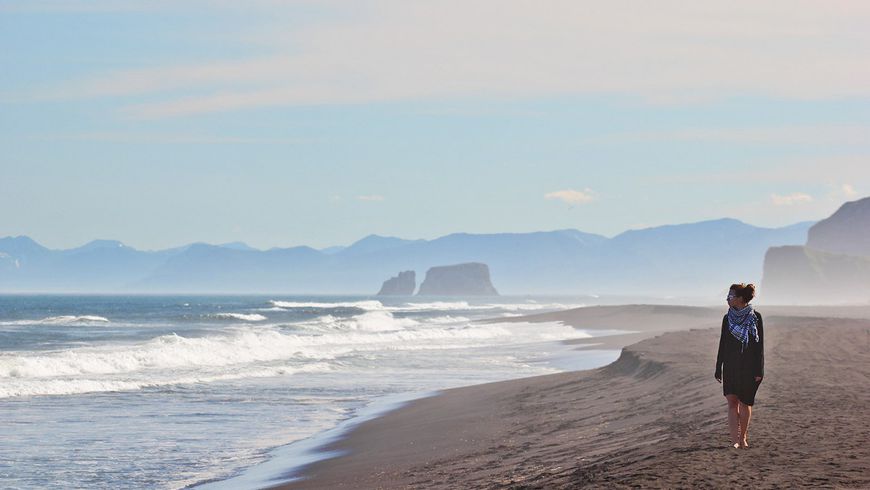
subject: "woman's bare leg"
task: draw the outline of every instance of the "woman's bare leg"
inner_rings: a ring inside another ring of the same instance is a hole
[[[739,407],[741,405],[736,395],[730,394],[725,396],[728,402],[728,418],[732,445],[740,445],[741,437],[739,424],[740,420]]]
[[[741,447],[748,447],[748,429],[750,418],[751,420],[752,407],[739,402],[738,410],[739,414],[739,442]]]

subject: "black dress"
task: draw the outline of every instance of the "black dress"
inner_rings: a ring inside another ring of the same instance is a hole
[[[758,338],[758,342],[751,334],[748,344],[741,353],[741,342],[733,336],[729,330],[727,313],[723,319],[715,371],[716,378],[722,378],[723,390],[723,395],[735,394],[742,403],[749,406],[753,405],[756,393],[761,381],[754,381],[756,376],[763,377],[764,361],[763,343],[764,337],[762,315],[756,311]]]

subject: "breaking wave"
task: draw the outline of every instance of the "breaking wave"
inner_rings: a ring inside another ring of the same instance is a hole
[[[233,328],[218,334],[201,337],[187,337],[175,334],[163,335],[136,344],[80,347],[59,351],[32,351],[0,353],[0,398],[25,394],[59,394],[136,389],[152,386],[276,375],[316,365],[347,365],[366,353],[402,350],[464,349],[484,345],[503,345],[589,336],[585,333],[561,324],[470,324],[465,317],[444,316],[422,320],[395,317],[388,311],[371,311],[349,318],[326,315],[310,321],[287,326],[270,325]]]
[[[375,300],[348,302],[335,302],[331,303],[317,302],[296,302],[286,301],[270,300],[269,303],[276,307],[284,309],[305,308],[321,308],[325,309],[340,308],[357,308],[365,310],[376,310],[383,309],[383,304],[379,301]]]
[[[183,384],[206,383],[248,378],[270,377],[303,373],[327,372],[333,369],[328,363],[313,363],[301,366],[279,366],[259,368],[222,373],[192,373],[185,375],[176,375],[170,374],[162,376],[121,379],[113,378],[65,378],[5,379],[0,388],[0,398],[40,395],[64,395],[101,392],[127,391]]]
[[[259,314],[228,313],[218,313],[214,314],[207,315],[207,317],[219,319],[236,320],[246,321],[251,322],[263,321],[268,320],[266,316]]]
[[[40,319],[7,320],[0,323],[4,325],[69,325],[82,326],[98,324],[107,324],[111,321],[103,316],[89,315],[62,315],[60,316],[53,316]]]
[[[377,300],[366,300],[362,301],[326,303],[320,302],[297,302],[270,300],[269,302],[274,309],[315,308],[325,309],[340,308],[355,308],[370,311],[413,312],[428,311],[446,311],[463,310],[467,311],[484,310],[533,311],[546,309],[551,310],[571,309],[585,306],[585,304],[539,303],[535,302],[519,303],[501,303],[471,304],[467,301],[408,302],[397,306],[388,306]]]
[[[73,315],[66,315],[62,316],[57,316],[45,318],[37,322],[43,324],[61,324],[84,323],[107,323],[110,321],[106,318],[101,316],[91,315],[71,316]]]

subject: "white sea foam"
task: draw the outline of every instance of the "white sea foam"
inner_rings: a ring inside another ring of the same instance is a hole
[[[403,311],[411,312],[420,311],[441,311],[464,310],[470,311],[479,310],[533,311],[546,309],[551,310],[561,310],[586,306],[582,304],[542,303],[501,303],[471,304],[466,301],[456,301],[454,302],[436,302],[414,303],[406,303],[400,306],[384,306],[385,310],[398,312]]]
[[[300,324],[311,329],[323,331],[335,330],[342,331],[359,331],[376,332],[395,331],[420,325],[419,321],[409,318],[395,318],[391,313],[384,311],[369,311],[359,315],[348,318],[342,318],[329,315],[322,316],[311,322],[307,322]]]
[[[493,309],[492,305],[485,305],[471,306],[467,301],[445,302],[406,303],[401,306],[386,306],[378,300],[367,300],[351,302],[336,302],[332,303],[312,302],[293,302],[274,300],[269,301],[273,306],[281,309],[302,308],[357,308],[370,311],[418,311],[441,310],[439,311],[456,310]]]
[[[228,366],[263,361],[271,361],[295,357],[292,348],[298,345],[294,336],[283,335],[275,330],[259,330],[245,329],[225,335],[191,338],[173,334],[160,336],[146,342],[137,344],[75,348],[61,351],[27,353],[11,356],[5,353],[0,356],[0,378],[31,378],[59,376],[130,373],[140,371]]]
[[[542,304],[534,303],[519,303],[517,304],[509,304],[497,305],[499,308],[511,311],[533,311],[546,309],[549,310],[564,310],[585,307],[585,304],[573,304],[551,303]]]
[[[85,378],[59,377],[28,379],[9,379],[0,384],[0,398],[40,395],[63,395],[99,392],[127,391],[173,385],[200,383],[207,383],[240,379],[269,377],[305,373],[326,372],[334,369],[330,364],[322,362],[298,366],[279,366],[247,369],[223,373],[209,373],[205,372],[184,374],[176,374],[168,373],[162,376],[140,377],[123,377]]]
[[[283,309],[306,308],[321,308],[325,309],[334,308],[356,308],[366,310],[379,310],[383,309],[383,305],[380,301],[372,300],[349,302],[336,302],[332,303],[314,302],[298,302],[271,300],[270,304]]]
[[[207,315],[207,317],[219,319],[238,320],[252,322],[268,320],[266,316],[259,314],[228,313],[217,313],[213,314]]]
[[[411,318],[397,318],[391,313],[387,311],[370,311],[351,317],[338,317],[331,315],[324,315],[309,321],[297,323],[296,326],[309,330],[322,332],[333,331],[364,331],[375,332],[394,331],[430,325],[455,324],[464,324],[470,321],[468,317],[446,315],[418,320]]]
[[[12,396],[17,393],[44,394],[62,392],[60,385],[80,393],[89,386],[100,391],[115,389],[134,389],[161,383],[218,380],[224,376],[245,377],[259,369],[274,369],[263,363],[288,362],[303,365],[341,358],[351,362],[361,353],[406,350],[466,349],[476,346],[536,342],[589,336],[583,332],[559,323],[523,324],[471,324],[455,317],[441,317],[434,321],[420,321],[408,318],[396,318],[384,311],[366,313],[350,318],[339,318],[328,315],[300,325],[305,331],[288,331],[275,326],[237,327],[218,335],[191,338],[174,334],[160,336],[139,344],[83,347],[58,351],[10,352],[0,353],[0,396]],[[37,381],[42,388],[33,388],[27,381]]]
[[[460,310],[471,311],[494,310],[521,311],[552,310],[558,310],[576,308],[586,306],[583,304],[543,303],[532,302],[520,303],[499,303],[471,304],[467,301],[408,302],[401,305],[387,306],[377,300],[369,300],[350,302],[325,303],[319,302],[295,302],[271,300],[273,308],[283,309],[304,308],[356,308],[369,311],[410,312],[429,311],[451,311]]]
[[[83,298],[70,303],[47,299],[37,308],[13,309],[9,312],[40,311],[19,326],[6,326],[10,320],[0,320],[0,335],[13,337],[0,351],[0,406],[8,405],[7,422],[22,429],[4,433],[4,442],[18,458],[11,475],[12,486],[40,488],[62,480],[72,487],[99,486],[173,487],[226,476],[265,458],[264,449],[307,437],[355,411],[374,396],[419,390],[433,390],[570,369],[587,369],[566,364],[563,358],[592,359],[596,351],[547,342],[588,335],[559,323],[484,323],[471,320],[528,313],[517,304],[529,303],[528,309],[546,309],[523,298],[457,299],[348,297],[336,305],[327,297],[284,297],[286,309],[266,301],[273,298],[194,301],[185,297],[159,301],[131,299],[118,302]],[[91,466],[71,469],[63,450],[76,441],[112,431],[119,412],[128,420],[124,433],[90,449]],[[167,444],[191,456],[183,461],[161,456]],[[62,314],[106,315],[112,322],[79,318],[49,319]],[[261,314],[269,319],[252,320],[212,313]],[[54,430],[59,416],[64,420],[64,431]],[[134,475],[123,471],[132,464],[138,468]],[[29,401],[16,398],[49,395]],[[264,438],[251,438],[252,433],[269,434]],[[80,393],[112,392],[110,396]],[[276,462],[285,472],[286,460]],[[187,300],[194,308],[180,306]]]
[[[50,317],[40,320],[39,323],[52,324],[74,323],[93,322],[106,323],[110,321],[106,318],[101,316],[91,315],[82,315],[80,316],[60,316]]]
[[[417,303],[409,302],[399,306],[388,306],[384,308],[390,311],[439,311],[462,310],[489,309],[492,307],[486,306],[472,306],[466,301],[455,301],[453,302],[425,302]]]
[[[445,315],[446,316],[429,317],[424,320],[426,324],[452,323],[456,323],[467,322],[472,321],[468,318],[463,316],[459,316]]]
[[[8,320],[0,322],[0,325],[61,325],[84,326],[98,324],[105,324],[110,323],[110,320],[102,316],[90,315],[62,315],[60,316],[53,316],[40,319],[32,319]]]

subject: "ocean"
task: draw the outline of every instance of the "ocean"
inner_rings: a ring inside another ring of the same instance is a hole
[[[376,405],[452,387],[605,365],[618,357],[619,351],[588,349],[577,351],[559,341],[605,333],[580,330],[558,323],[475,323],[478,319],[507,317],[584,306],[580,298],[504,297],[460,301],[454,298],[383,298],[352,296],[142,296],[0,295],[0,488],[185,488],[236,480],[241,488],[257,486],[249,475],[270,479],[269,468],[277,468],[281,474],[312,457],[309,450],[317,439],[361,418]]]

